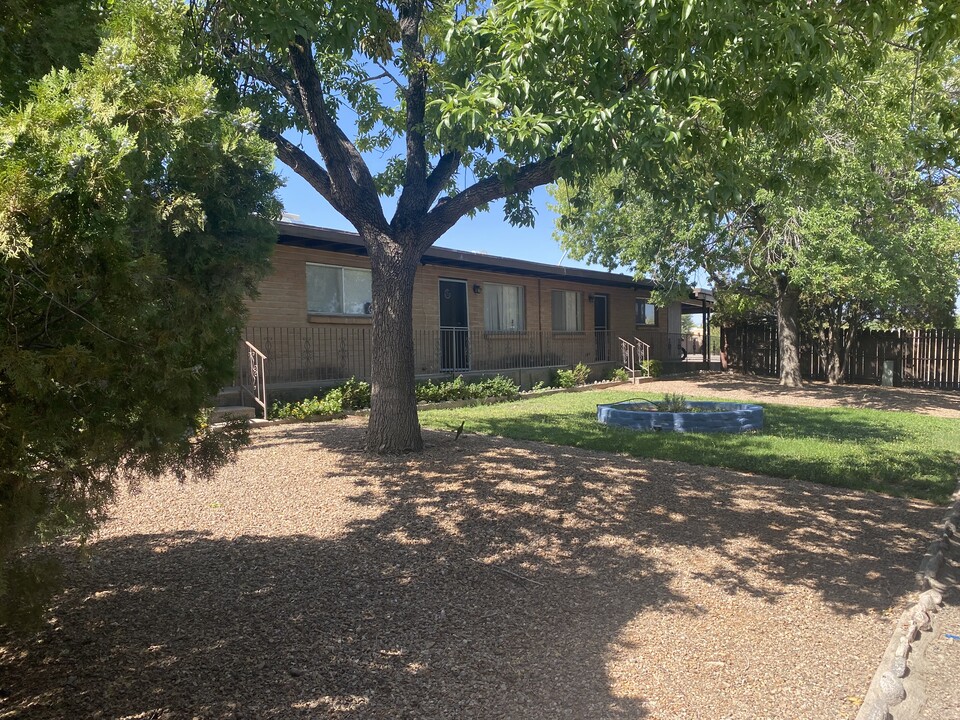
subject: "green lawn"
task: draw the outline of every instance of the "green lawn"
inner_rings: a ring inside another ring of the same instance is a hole
[[[622,392],[596,391],[555,395],[495,405],[424,411],[419,415],[424,426],[451,430],[466,421],[465,430],[519,439],[535,440],[556,444],[749,471],[778,477],[802,479],[835,486],[862,489],[946,503],[954,490],[960,469],[960,421],[908,413],[868,410],[765,405],[765,428],[761,432],[741,434],[690,434],[632,431],[601,425],[596,420],[596,405],[630,398]],[[697,397],[689,400],[716,400]]]

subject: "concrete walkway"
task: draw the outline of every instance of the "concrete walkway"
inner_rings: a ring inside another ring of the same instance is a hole
[[[930,640],[911,660],[911,678],[922,690],[922,697],[915,718],[919,720],[960,720],[960,582],[960,552],[955,542],[946,560],[941,576],[951,585],[944,591],[944,607],[933,617],[933,627]]]

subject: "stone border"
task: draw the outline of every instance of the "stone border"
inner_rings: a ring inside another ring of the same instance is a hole
[[[660,431],[684,433],[741,433],[763,429],[764,412],[762,407],[754,404],[735,402],[693,401],[687,403],[690,412],[661,411],[646,405],[639,408],[630,407],[638,404],[637,399],[597,405],[597,421],[602,424],[638,431]]]
[[[953,497],[953,503],[945,518],[938,538],[931,543],[921,563],[917,575],[919,590],[916,603],[910,606],[901,617],[896,630],[876,672],[855,720],[892,720],[891,710],[907,700],[907,688],[903,680],[908,671],[911,652],[930,638],[932,627],[931,615],[937,612],[943,600],[942,591],[946,586],[940,580],[939,575],[944,563],[944,556],[953,544],[960,544],[960,483]],[[896,712],[896,720],[908,720],[916,716],[919,704],[910,703],[903,707],[904,712]]]

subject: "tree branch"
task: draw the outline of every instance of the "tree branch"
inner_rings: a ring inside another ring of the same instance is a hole
[[[284,69],[275,62],[271,62],[261,53],[259,62],[254,58],[257,54],[251,47],[247,47],[248,57],[232,45],[228,45],[223,48],[223,52],[226,59],[233,63],[244,77],[245,83],[252,79],[272,88],[281,94],[284,99],[299,115],[306,116],[300,97],[299,91],[294,81]]]
[[[462,158],[462,152],[455,150],[446,153],[441,156],[433,170],[426,179],[427,207],[431,206],[452,176]]]
[[[423,10],[423,0],[408,0],[399,3],[399,25],[403,55],[409,85],[405,91],[406,119],[405,125],[406,141],[406,156],[404,182],[393,224],[399,229],[419,218],[428,210],[432,200],[428,201],[426,192],[427,158],[423,128],[426,106],[427,78],[424,59],[425,53],[420,37],[420,28]]]
[[[329,176],[325,169],[305,152],[278,133],[269,130],[261,129],[260,135],[275,145],[277,156],[280,160],[308,182],[312,187],[338,211],[342,213],[340,206]]]
[[[379,61],[374,61],[374,64],[382,70],[381,74],[373,77],[368,77],[367,81],[385,78],[390,80],[402,91],[406,92],[406,89],[400,81]]]
[[[518,192],[522,192],[554,181],[557,177],[558,156],[551,156],[520,167],[510,183],[497,175],[485,178],[452,197],[441,199],[428,214],[424,237],[431,244],[458,221],[464,215],[480,206]]]
[[[306,118],[306,113],[296,83],[286,74],[282,68],[272,63],[267,63],[257,68],[248,68],[244,70],[247,75],[277,90],[299,115]]]
[[[299,90],[305,118],[326,166],[338,210],[363,234],[363,230],[369,228],[388,234],[390,229],[383,212],[376,186],[368,167],[357,149],[335,122],[327,109],[322,85],[313,56],[310,44],[305,38],[299,36],[287,47],[292,71]]]

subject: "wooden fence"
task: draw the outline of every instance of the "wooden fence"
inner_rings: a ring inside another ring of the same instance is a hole
[[[960,330],[935,330],[861,331],[853,339],[844,380],[856,384],[881,384],[885,370],[895,386],[919,387],[960,391]],[[722,330],[721,347],[726,349],[729,366],[740,371],[775,376],[779,374],[779,358],[777,328],[774,324],[732,327]],[[800,360],[803,377],[811,379],[827,379],[819,339],[801,334]]]

